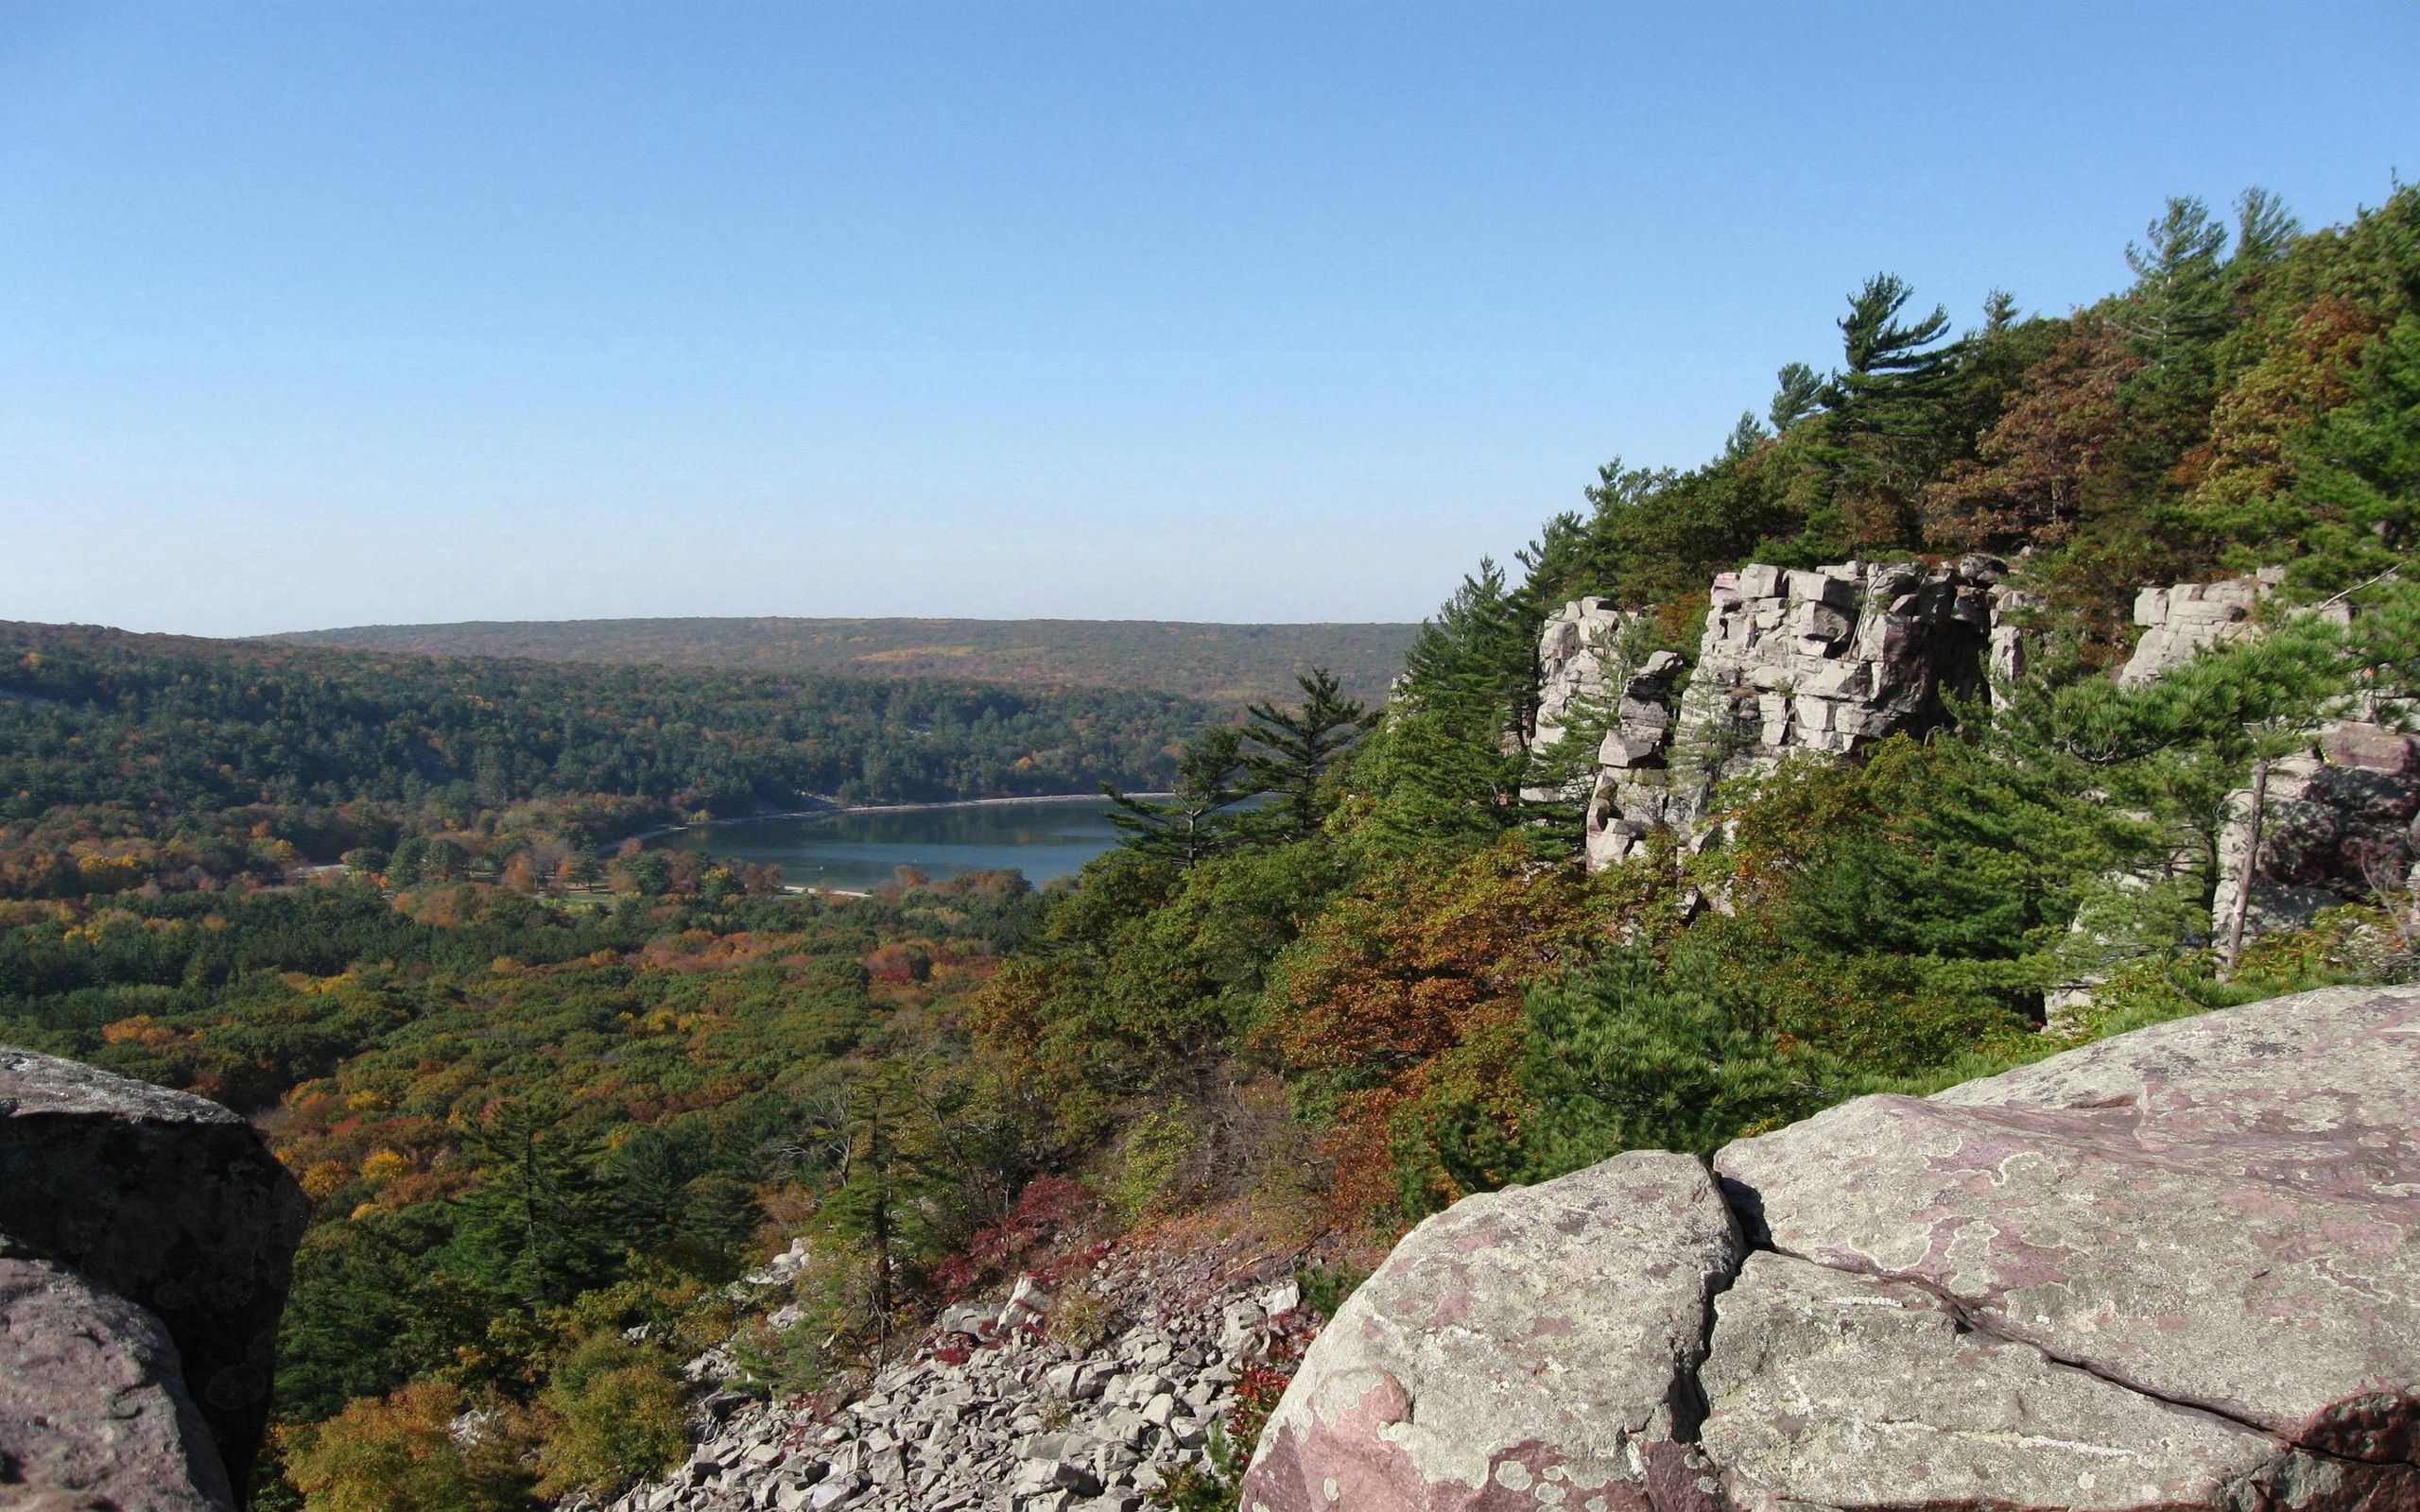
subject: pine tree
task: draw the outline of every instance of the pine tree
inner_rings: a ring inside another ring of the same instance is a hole
[[[1826,382],[1824,395],[1828,415],[1827,453],[1834,479],[1834,501],[1858,545],[1913,547],[1922,538],[1921,490],[1965,441],[1948,422],[1947,411],[1957,394],[1966,342],[1942,344],[1950,321],[1942,306],[1910,322],[1900,318],[1913,292],[1896,274],[1877,273],[1850,299],[1850,312],[1840,319],[1845,366]]]
[[[614,1210],[594,1174],[600,1145],[596,1135],[569,1127],[562,1109],[548,1099],[536,1097],[500,1102],[481,1123],[463,1126],[462,1136],[479,1168],[478,1181],[460,1202],[455,1246],[466,1258],[473,1280],[494,1286],[530,1304],[560,1305],[608,1279],[617,1250]]]
[[[1180,758],[1172,798],[1164,802],[1137,798],[1104,782],[1100,790],[1118,809],[1108,819],[1124,837],[1123,844],[1140,853],[1166,858],[1189,866],[1229,850],[1239,836],[1236,806],[1253,795],[1239,730],[1221,726],[1205,731],[1189,744]]]
[[[1526,762],[1524,743],[1536,685],[1537,622],[1493,561],[1483,561],[1433,618],[1424,624],[1410,647],[1399,696],[1389,710],[1357,773],[1375,799],[1371,828],[1383,848],[1395,851],[1429,844],[1482,844],[1520,819],[1515,800]]]
[[[2288,455],[2297,472],[2290,500],[2300,515],[2293,537],[2305,557],[2293,566],[2296,585],[2325,592],[2342,589],[2404,563],[2420,541],[2420,316],[2407,314],[2364,352],[2348,401],[2289,440]]]
[[[2147,225],[2145,244],[2129,244],[2125,256],[2138,282],[2127,297],[2129,311],[2123,323],[2150,362],[2154,380],[2206,376],[2208,347],[2225,330],[2227,293],[2221,260],[2228,231],[2197,198],[2182,197],[2169,199],[2162,216]]]
[[[1899,317],[1913,292],[1896,274],[1877,273],[1851,300],[1851,311],[1837,322],[1842,335],[1845,368],[1832,376],[1824,391],[1828,405],[1850,431],[1900,435],[1921,434],[1936,404],[1948,393],[1962,348],[1958,343],[1936,347],[1947,332],[1950,318],[1941,305],[1911,323],[1902,323]]]
[[[1770,404],[1767,417],[1775,434],[1783,433],[1820,408],[1824,391],[1824,381],[1822,375],[1806,364],[1793,361],[1783,366],[1776,373],[1776,390]]]
[[[1243,735],[1253,747],[1243,756],[1243,767],[1256,791],[1272,797],[1272,805],[1258,814],[1260,833],[1281,840],[1304,839],[1318,832],[1334,802],[1322,790],[1331,767],[1376,721],[1379,715],[1342,696],[1336,678],[1323,666],[1296,679],[1305,697],[1299,710],[1284,710],[1266,702],[1250,706],[1251,724]]]

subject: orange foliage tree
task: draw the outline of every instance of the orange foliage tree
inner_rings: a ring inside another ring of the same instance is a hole
[[[1331,1120],[1326,1150],[1335,1161],[1333,1201],[1340,1220],[1365,1223],[1394,1210],[1426,1211],[1509,1177],[1521,1105],[1515,1077],[1524,1043],[1522,998],[1529,986],[1600,934],[1610,910],[1575,865],[1547,866],[1516,836],[1450,865],[1416,859],[1378,874],[1324,912],[1288,954],[1270,991],[1257,1043],[1279,1059],[1313,1106],[1323,1105]],[[1426,1113],[1448,1104],[1461,1111],[1443,1131]]]

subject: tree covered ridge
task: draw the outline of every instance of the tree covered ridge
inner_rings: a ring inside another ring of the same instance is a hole
[[[450,833],[498,863],[542,841],[589,848],[646,823],[847,803],[1081,792],[1105,780],[1145,789],[1166,783],[1175,748],[1210,715],[1200,703],[1129,690],[1007,689],[972,683],[386,655],[149,636],[77,627],[0,625],[0,895],[60,896],[242,876],[271,880],[294,860],[329,862],[360,846],[387,850],[413,834]]]
[[[1159,691],[1231,708],[1290,694],[1293,679],[1316,666],[1331,670],[1348,695],[1371,702],[1381,696],[1415,627],[1407,624],[1238,624],[1144,621],[684,617],[681,618],[358,627],[291,633],[274,638],[290,644],[460,655],[498,655],[544,660],[730,667],[779,672],[968,679],[1014,685],[1112,687]]]
[[[1218,1098],[1264,1082],[1281,1089],[1314,1171],[1303,1189],[1329,1224],[1382,1235],[1471,1191],[1554,1175],[1631,1146],[1706,1149],[1870,1089],[1923,1090],[2146,1020],[2322,981],[2408,973],[2415,965],[2405,878],[2380,873],[2378,897],[2237,954],[2212,928],[2223,835],[2255,763],[2296,752],[2347,699],[2400,716],[2420,686],[2420,588],[2409,574],[2420,474],[2420,193],[2403,187],[2348,225],[2305,234],[2271,196],[2247,193],[2230,228],[2194,200],[2172,201],[2129,250],[2132,286],[2066,316],[2028,317],[1996,293],[1967,332],[1887,272],[1850,291],[1833,364],[1790,363],[1714,458],[1690,471],[1603,467],[1582,509],[1557,516],[1509,568],[1484,561],[1420,630],[1382,722],[1330,779],[1318,830],[1203,850],[1138,844],[1097,865],[982,995],[977,1022],[1114,1167],[1142,1119],[1198,1151],[1198,1195],[1297,1185],[1230,1148]],[[1710,578],[1753,560],[1788,566],[1951,555],[1996,552],[2044,607],[2030,612],[2031,670],[1939,739],[1891,739],[1852,764],[1794,760],[1718,794],[1720,824],[1591,876],[1582,869],[1568,751],[1535,750],[1541,627],[1561,604],[1592,593],[1644,613],[1619,658],[1696,650]],[[2139,586],[2278,567],[2285,588],[2263,633],[2145,687],[2113,681]],[[2093,986],[2093,1008],[2049,1024],[2057,993]],[[2323,599],[2358,610],[2349,627],[2289,610]],[[1202,741],[1184,768],[1226,771],[1228,752]],[[1170,1099],[1194,1110],[1190,1135],[1167,1130]]]
[[[1602,467],[1587,507],[1549,521],[1528,584],[1541,600],[1603,593],[1629,607],[1682,604],[1714,573],[1750,559],[1794,567],[1896,553],[2032,550],[2043,558],[2032,576],[2077,626],[2110,645],[2124,634],[2123,603],[2135,586],[2283,562],[2297,588],[2314,595],[2339,590],[2399,560],[2411,536],[2410,427],[2420,331],[2413,286],[2420,257],[2420,196],[2401,188],[2348,225],[2305,234],[2273,196],[2251,190],[2238,201],[2232,227],[2195,199],[2174,199],[2127,251],[2133,286],[2065,316],[2025,316],[2006,293],[1992,294],[1976,327],[1956,332],[1945,307],[1925,310],[1901,278],[1879,273],[1850,294],[1836,367],[1785,364],[1769,403],[1744,413],[1720,455],[1692,470]]]

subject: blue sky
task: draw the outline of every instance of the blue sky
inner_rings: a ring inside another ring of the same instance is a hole
[[[567,4],[110,5],[86,0],[0,14],[0,616],[223,634],[381,621],[747,613],[1298,619],[1418,619],[1483,554],[1507,555],[1612,457],[1685,465],[1706,457],[1784,360],[1830,361],[1844,291],[1886,267],[1968,319],[1994,286],[2054,313],[2123,283],[2122,248],[2172,193],[2221,201],[2258,182],[2317,226],[2420,174],[2420,8],[2406,4],[1572,6],[1552,4]]]

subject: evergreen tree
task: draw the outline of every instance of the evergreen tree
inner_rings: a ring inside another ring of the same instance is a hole
[[[478,1124],[465,1124],[460,1132],[478,1167],[478,1181],[463,1198],[453,1248],[466,1260],[472,1279],[535,1305],[560,1305],[609,1278],[618,1248],[612,1205],[594,1174],[600,1145],[596,1136],[570,1128],[560,1107],[544,1096],[502,1101]]]
[[[1850,299],[1850,312],[1840,319],[1845,367],[1830,377],[1824,392],[1829,415],[1825,440],[1835,483],[1833,501],[1856,544],[1913,547],[1922,537],[1921,490],[1966,439],[1953,433],[1945,415],[1957,394],[1966,342],[1943,343],[1950,321],[1941,306],[1910,322],[1900,318],[1913,292],[1896,274],[1877,273]]]
[[[2182,197],[2169,199],[2162,216],[2147,225],[2145,244],[2129,244],[2125,256],[2138,282],[2128,296],[2129,313],[2124,323],[2151,363],[2153,379],[2205,376],[2209,345],[2224,331],[2228,292],[2221,263],[2228,231],[2197,198]]]
[[[1253,794],[1242,745],[1242,731],[1222,725],[1205,731],[1187,745],[1180,760],[1173,794],[1167,802],[1144,799],[1102,782],[1100,791],[1118,807],[1109,817],[1127,846],[1142,853],[1170,859],[1188,866],[1228,850],[1238,836],[1236,806]]]
[[[2292,438],[2287,449],[2296,473],[2289,503],[2294,512],[2291,538],[2304,555],[2292,574],[2298,586],[2325,592],[2341,589],[2403,564],[2420,540],[2420,316],[2407,314],[2365,351],[2347,402]]]
[[[2301,225],[2287,208],[2282,199],[2264,188],[2253,187],[2243,192],[2236,201],[2237,226],[2234,249],[2228,263],[2230,275],[2240,287],[2256,271],[2280,262],[2301,234]]]
[[[1842,335],[1845,368],[1832,376],[1824,391],[1828,406],[1850,431],[1897,435],[1918,434],[1949,388],[1962,350],[1957,343],[1936,347],[1948,331],[1949,317],[1941,305],[1913,322],[1903,323],[1899,317],[1913,292],[1896,274],[1877,273],[1851,300],[1850,312],[1837,322]]]
[[[1776,390],[1770,404],[1767,417],[1775,434],[1785,432],[1821,407],[1824,390],[1824,381],[1822,375],[1806,364],[1793,361],[1783,366],[1776,374]]]
[[[1324,791],[1325,780],[1334,764],[1375,723],[1379,715],[1342,696],[1336,678],[1323,666],[1297,679],[1305,698],[1299,710],[1284,710],[1266,702],[1250,706],[1251,724],[1243,735],[1253,747],[1243,757],[1243,767],[1257,793],[1270,795],[1274,801],[1257,816],[1262,833],[1283,841],[1307,838],[1318,832],[1334,801]]]
[[[1752,411],[1743,411],[1726,438],[1720,459],[1724,463],[1736,462],[1751,455],[1769,434]]]
[[[1493,561],[1484,561],[1414,638],[1398,698],[1392,704],[1356,773],[1373,796],[1372,835],[1387,850],[1416,849],[1424,845],[1485,843],[1520,819],[1515,799],[1526,764],[1524,742],[1535,689],[1537,622]]]

